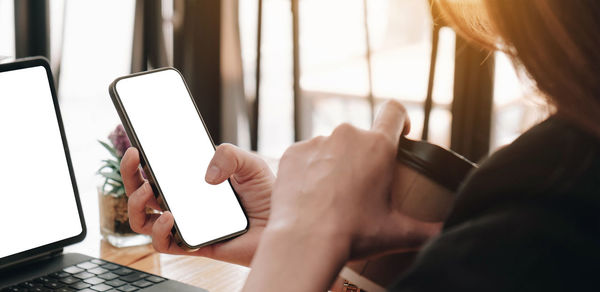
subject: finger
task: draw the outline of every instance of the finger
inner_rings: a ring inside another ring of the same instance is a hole
[[[411,127],[411,121],[409,116],[406,112],[405,114],[405,121],[403,130],[401,135],[408,135],[410,133]]]
[[[132,193],[128,200],[129,201],[133,200],[136,204],[138,200],[142,200],[144,204],[140,207],[148,207],[159,211],[163,211],[159,204],[149,183],[149,182],[145,181],[139,188],[132,192]]]
[[[258,157],[231,144],[220,144],[217,148],[215,153],[207,169],[205,180],[211,184],[218,184],[233,176],[236,182],[240,184],[252,178],[253,177],[266,171],[272,176],[272,173],[266,163]]]
[[[170,253],[181,254],[186,252],[174,242],[171,232],[174,224],[174,220],[172,215],[169,211],[165,211],[156,221],[152,228],[152,233],[153,245],[156,250],[163,253]]]
[[[263,228],[262,227],[252,228],[249,231],[238,238],[239,240],[222,241],[211,245],[205,246],[192,253],[192,255],[213,258],[232,263],[249,267],[255,252],[255,247],[257,246],[261,236]]]
[[[388,138],[396,145],[398,142],[401,134],[407,132],[410,128],[410,123],[408,120],[405,108],[398,102],[392,100],[384,103],[376,118],[373,123],[372,131],[383,133]]]
[[[146,214],[146,206],[150,207],[157,210],[161,210],[156,200],[149,184],[146,182],[139,188],[132,193],[128,200],[128,212],[130,224],[133,231],[144,234],[150,234],[152,226],[158,217],[158,214]]]
[[[142,175],[139,167],[140,163],[139,153],[137,149],[133,147],[129,147],[122,158],[120,166],[120,170],[123,181],[127,195],[129,195],[141,186],[145,181]]]

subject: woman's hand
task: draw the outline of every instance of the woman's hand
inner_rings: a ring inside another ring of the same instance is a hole
[[[223,144],[217,147],[215,154],[207,169],[206,177],[197,179],[204,179],[211,184],[218,184],[224,182],[227,178],[231,178],[231,183],[238,194],[249,218],[250,226],[248,232],[236,238],[204,247],[194,252],[188,252],[184,250],[175,243],[170,232],[174,222],[172,214],[167,211],[160,214],[146,214],[146,206],[162,212],[149,184],[142,176],[139,165],[139,152],[134,148],[128,148],[121,162],[121,172],[125,186],[126,192],[129,197],[128,206],[131,227],[135,232],[152,235],[153,245],[157,251],[165,253],[203,256],[248,266],[253,257],[261,235],[269,217],[271,192],[275,177],[265,161],[255,155],[240,149],[230,144]]]
[[[273,189],[273,205],[272,222],[269,226],[277,229],[286,228],[313,230],[318,229],[335,235],[352,243],[350,251],[353,258],[366,256],[375,252],[418,247],[429,237],[429,229],[423,224],[404,215],[391,207],[393,199],[391,188],[396,164],[397,147],[400,135],[409,132],[409,122],[404,107],[396,102],[389,102],[384,105],[371,130],[362,130],[347,124],[339,125],[329,137],[319,137],[296,144],[288,149],[280,161],[278,177]]]
[[[246,286],[247,291],[275,291],[292,282],[303,283],[308,286],[294,285],[294,291],[314,291],[327,289],[343,265],[347,260],[393,250],[414,249],[439,231],[439,224],[428,224],[410,218],[391,208],[392,204],[391,188],[396,162],[395,158],[400,135],[408,132],[409,123],[404,107],[396,102],[388,102],[382,108],[370,131],[362,130],[346,124],[337,127],[330,137],[319,137],[295,144],[287,150],[280,161],[277,179],[273,187],[271,217],[252,265],[252,270]]]

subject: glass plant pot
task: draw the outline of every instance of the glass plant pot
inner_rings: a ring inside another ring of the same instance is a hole
[[[100,221],[100,230],[103,237],[106,240],[112,245],[116,247],[127,247],[147,244],[151,242],[151,236],[136,233],[132,230],[129,224],[129,220],[127,208],[127,196],[123,195],[119,196],[111,193],[105,193],[100,187],[98,190],[99,209]]]

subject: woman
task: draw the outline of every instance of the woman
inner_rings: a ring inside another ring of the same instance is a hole
[[[480,169],[471,174],[459,192],[454,209],[440,232],[440,226],[419,222],[388,208],[396,147],[399,137],[408,131],[408,119],[402,106],[396,103],[386,104],[369,132],[342,124],[328,137],[319,137],[292,145],[282,157],[276,179],[262,160],[230,145],[220,145],[207,172],[206,181],[217,184],[230,176],[251,219],[250,231],[239,238],[202,249],[193,253],[252,266],[244,291],[323,291],[330,285],[346,261],[375,254],[418,247],[427,241],[414,264],[390,289],[396,291],[484,290],[488,291],[541,290],[588,290],[597,286],[595,271],[600,258],[600,84],[597,80],[600,67],[600,2],[593,0],[566,1],[562,0],[447,0],[438,2],[449,22],[465,37],[484,46],[503,50],[534,80],[539,90],[556,110],[552,116],[482,163]],[[155,248],[161,252],[185,253],[171,242],[172,215],[166,211],[160,216],[145,215],[144,206],[158,208],[150,189],[138,171],[138,152],[131,148],[125,156],[121,167],[128,195],[132,228],[138,232],[152,234]]]

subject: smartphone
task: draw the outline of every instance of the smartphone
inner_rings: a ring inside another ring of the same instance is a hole
[[[243,234],[248,230],[249,222],[242,205],[229,180],[219,185],[211,185],[205,182],[205,174],[209,163],[215,153],[215,146],[182,75],[175,68],[163,68],[117,78],[109,87],[110,96],[133,146],[139,150],[141,165],[162,209],[169,210],[173,215],[175,223],[171,232],[178,245],[187,250],[192,250]]]

